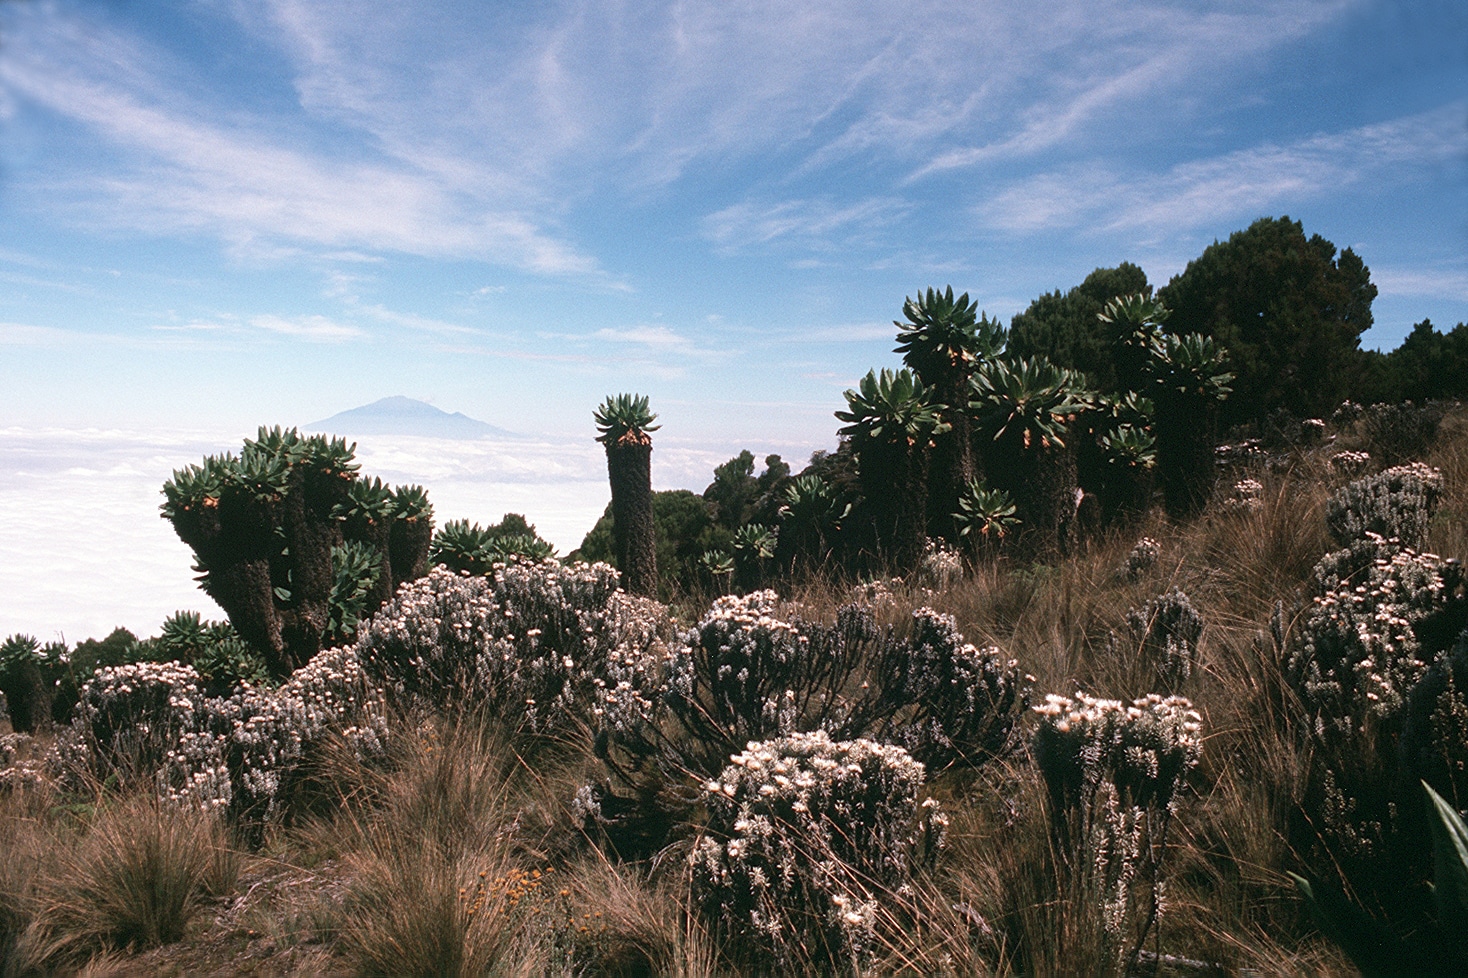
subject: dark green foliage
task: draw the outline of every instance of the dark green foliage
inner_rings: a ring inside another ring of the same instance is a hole
[[[1400,924],[1382,923],[1328,884],[1319,886],[1296,874],[1289,874],[1323,932],[1346,952],[1365,978],[1407,978],[1411,976],[1454,976],[1468,973],[1468,827],[1457,810],[1424,781],[1421,786],[1426,795],[1433,868],[1432,892],[1435,916],[1430,926],[1405,933]]]
[[[934,433],[928,480],[928,532],[953,539],[958,531],[951,518],[967,482],[980,476],[972,444],[971,421],[966,406],[969,379],[979,362],[997,355],[1006,342],[1002,326],[981,315],[966,293],[955,300],[951,286],[941,293],[931,288],[904,302],[905,321],[894,321],[899,330],[896,351],[931,392],[946,430]]]
[[[621,394],[608,396],[592,415],[607,456],[613,515],[612,527],[617,567],[622,573],[623,584],[629,593],[652,596],[658,593],[656,538],[650,471],[651,441],[650,432],[658,429],[646,396]]]
[[[749,522],[773,523],[777,516],[783,490],[790,477],[790,467],[776,454],[765,456],[765,470],[755,477],[755,457],[745,449],[739,455],[715,468],[712,481],[703,493],[704,500],[711,504],[714,518],[718,525],[731,533]]]
[[[495,565],[517,557],[535,561],[555,556],[554,547],[540,536],[536,530],[521,514],[505,514],[500,523],[484,527],[466,520],[447,521],[434,536],[429,553],[429,562],[443,565],[453,570],[476,575],[489,575]]]
[[[193,666],[205,683],[208,695],[224,695],[243,682],[259,685],[269,680],[268,670],[262,657],[243,642],[228,622],[204,621],[198,612],[180,611],[164,620],[158,636],[147,643],[149,656],[154,661],[176,661]]]
[[[835,412],[838,419],[848,423],[838,432],[849,439],[857,459],[864,500],[856,518],[861,522],[876,554],[898,569],[909,569],[921,558],[926,538],[929,461],[934,439],[949,430],[942,418],[947,406],[934,400],[932,393],[912,371],[883,369],[880,374],[870,370],[857,389],[844,392],[849,410]]]
[[[0,691],[4,696],[12,729],[22,733],[32,733],[50,719],[52,691],[53,687],[45,674],[45,663],[40,643],[32,636],[15,634],[0,643]]]
[[[1392,403],[1404,400],[1420,401],[1468,397],[1468,326],[1462,323],[1445,333],[1438,332],[1428,318],[1414,326],[1398,348],[1386,354],[1367,353],[1356,397],[1367,402],[1380,401]]]
[[[1324,417],[1342,400],[1359,359],[1359,336],[1372,325],[1371,303],[1378,294],[1362,261],[1349,247],[1338,254],[1333,244],[1317,234],[1306,239],[1301,223],[1286,218],[1263,218],[1223,242],[1215,242],[1158,293],[1172,313],[1169,328],[1178,333],[1203,333],[1227,347],[1236,376],[1235,395],[1224,408],[1223,420],[1229,424],[1262,419],[1281,406],[1298,417]]]
[[[741,527],[735,532],[733,542],[733,557],[736,583],[739,588],[746,591],[758,588],[764,584],[776,552],[778,532],[766,526],[752,523]]]
[[[338,625],[370,613],[394,590],[396,569],[410,573],[422,568],[431,532],[418,525],[431,523],[431,511],[420,487],[393,492],[376,480],[358,481],[354,450],[343,439],[301,435],[296,429],[261,428],[255,440],[245,442],[239,455],[211,456],[200,465],[177,470],[163,488],[162,514],[194,552],[201,586],[226,612],[240,637],[263,656],[273,676],[282,678],[321,650],[324,639],[345,637],[332,629],[331,597],[356,594],[362,603],[337,619]],[[333,559],[333,552],[349,540],[372,547],[379,572],[370,586],[360,591],[336,581],[336,571],[349,566]],[[395,534],[394,524],[414,524]]]
[[[1011,319],[1008,342],[1009,352],[1018,357],[1043,356],[1061,366],[1085,372],[1091,386],[1100,391],[1136,390],[1135,380],[1118,367],[1118,350],[1126,338],[1118,322],[1100,317],[1109,302],[1118,297],[1131,294],[1151,295],[1151,287],[1142,268],[1124,261],[1116,268],[1097,268],[1081,284],[1064,294],[1058,291],[1039,296],[1025,311]]]
[[[776,552],[777,563],[784,573],[810,573],[825,564],[844,520],[851,513],[852,503],[817,474],[805,473],[786,483],[782,494],[783,502],[778,513],[780,521]]]
[[[1224,369],[1228,354],[1211,336],[1164,334],[1153,348],[1150,368],[1153,380],[1151,391],[1156,407],[1154,429],[1161,486],[1168,513],[1177,519],[1199,513],[1208,499],[1215,476],[1214,444],[1220,406],[1229,395],[1234,375]]]
[[[970,408],[976,419],[975,431],[984,454],[988,486],[1009,492],[1018,507],[1028,545],[1040,552],[1067,547],[1076,510],[1077,471],[1075,450],[1067,442],[1069,430],[1081,414],[1089,410],[1094,398],[1079,373],[1055,366],[1047,360],[1007,357],[982,364],[972,378]]]
[[[960,536],[981,550],[993,550],[1020,524],[1016,508],[1009,494],[1002,490],[987,488],[975,479],[969,483],[959,500],[956,518]]]
[[[733,534],[714,521],[711,506],[699,495],[687,490],[669,490],[652,493],[652,502],[658,565],[662,582],[668,589],[691,594],[713,584],[705,576],[701,559],[706,552],[715,551],[727,554],[732,548]],[[613,508],[610,504],[577,549],[568,556],[568,560],[600,561],[615,564],[615,542],[613,534]]]

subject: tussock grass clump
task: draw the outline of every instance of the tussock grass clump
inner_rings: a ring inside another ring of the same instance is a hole
[[[174,805],[150,795],[139,795],[107,805],[72,845],[66,847],[64,838],[54,840],[62,848],[58,857],[45,868],[36,893],[36,925],[42,937],[38,944],[47,960],[81,960],[97,951],[148,948],[176,942],[188,935],[190,926],[215,900],[232,890],[240,865],[221,820],[215,815]]]

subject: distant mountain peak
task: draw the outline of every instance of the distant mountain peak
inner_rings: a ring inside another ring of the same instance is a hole
[[[342,435],[404,435],[452,439],[471,439],[485,437],[521,437],[515,433],[469,417],[459,412],[449,413],[423,401],[399,395],[382,398],[369,404],[341,412],[325,419],[307,424],[307,429]]]

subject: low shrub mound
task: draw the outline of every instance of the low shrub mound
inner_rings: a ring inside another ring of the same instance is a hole
[[[900,748],[866,740],[836,741],[820,730],[751,744],[704,788],[709,824],[690,855],[694,901],[714,929],[730,942],[736,956],[757,960],[767,954],[786,969],[853,965],[870,958],[880,928],[892,925],[892,897],[909,886],[915,869],[935,855],[947,823],[936,802],[918,800],[926,776],[922,765]]]

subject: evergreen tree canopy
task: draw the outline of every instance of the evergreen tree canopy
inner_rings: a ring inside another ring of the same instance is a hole
[[[1103,392],[1117,392],[1121,384],[1114,365],[1114,349],[1123,337],[1116,336],[1117,326],[1098,318],[1109,302],[1121,296],[1136,294],[1150,296],[1152,290],[1142,269],[1135,264],[1124,262],[1114,268],[1096,268],[1082,283],[1063,294],[1057,291],[1040,296],[1025,311],[1012,318],[1008,339],[1008,349],[1015,357],[1028,358],[1042,356],[1059,366],[1084,371],[1094,388]]]
[[[1195,332],[1214,337],[1228,350],[1230,366],[1235,373],[1234,394],[1223,407],[1225,422],[1234,423],[1260,419],[1283,407],[1299,417],[1326,416],[1349,391],[1348,382],[1359,360],[1359,337],[1372,323],[1371,304],[1377,293],[1364,262],[1349,248],[1337,253],[1335,245],[1317,234],[1307,239],[1299,222],[1286,218],[1265,218],[1209,247],[1158,294],[1172,313],[1167,330],[1179,334]]]

